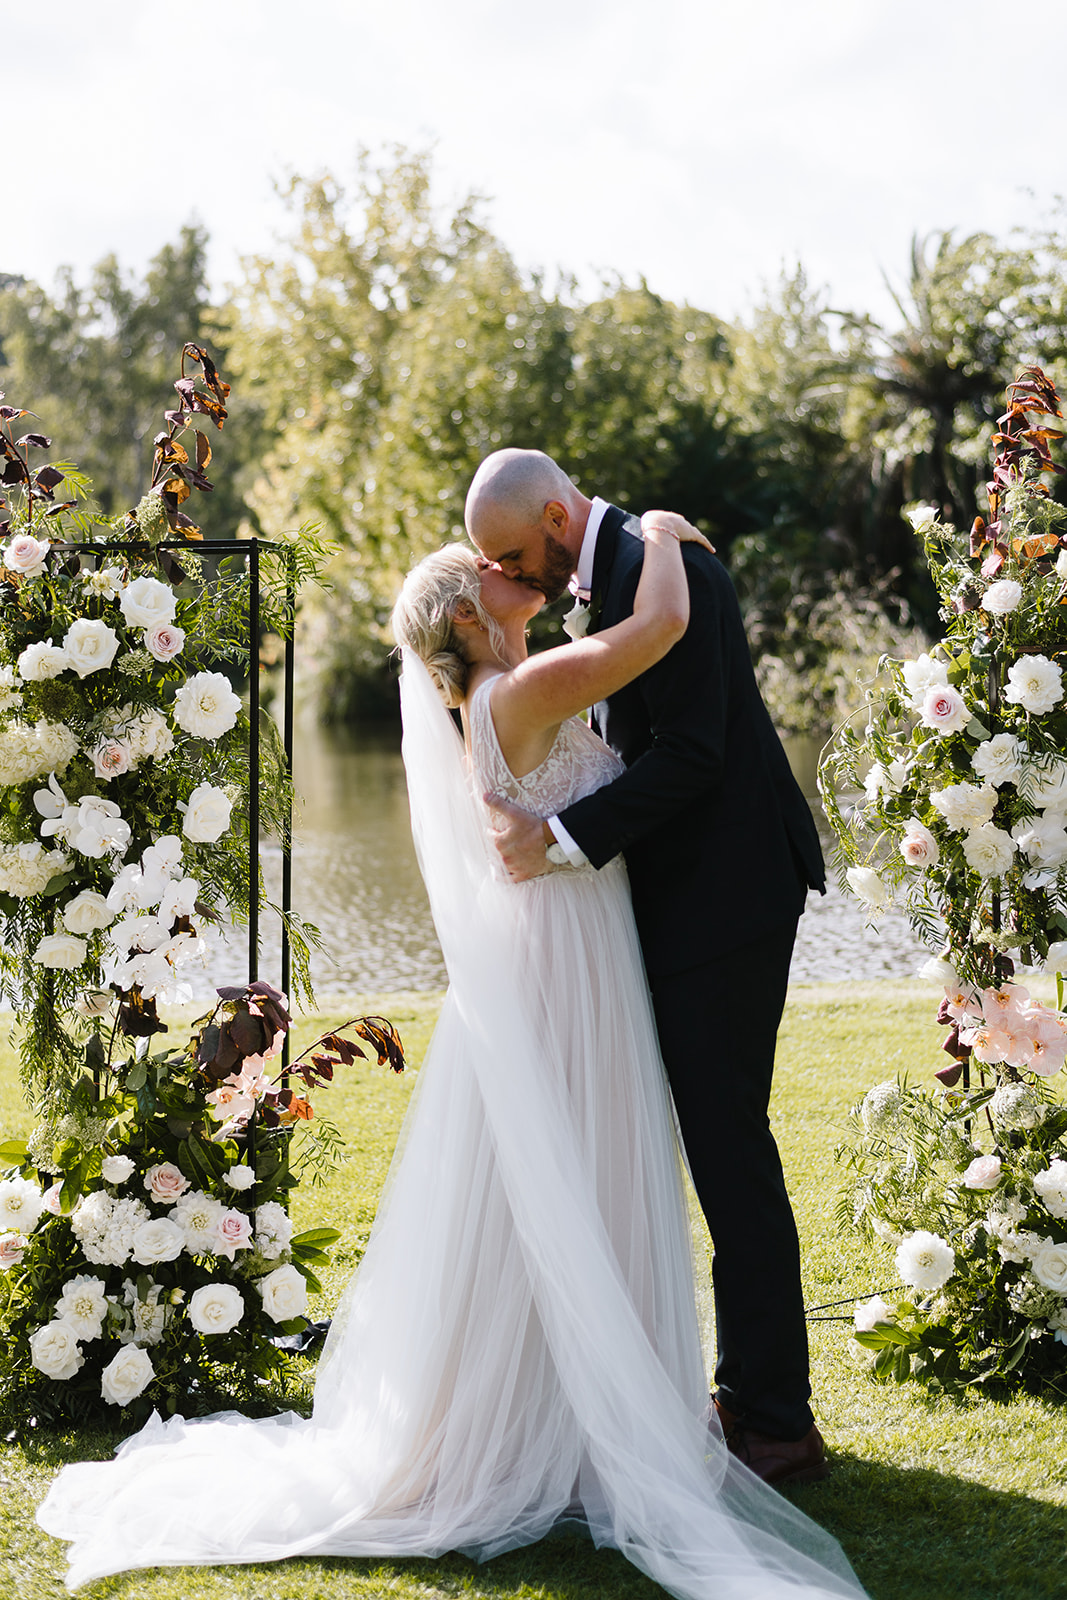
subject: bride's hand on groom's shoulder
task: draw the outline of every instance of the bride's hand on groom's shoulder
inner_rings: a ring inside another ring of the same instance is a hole
[[[681,542],[697,542],[710,553],[715,553],[715,546],[694,526],[678,513],[660,510],[645,511],[641,518],[642,534],[658,529],[674,536]]]
[[[490,828],[490,839],[497,851],[510,878],[514,881],[522,881],[543,875],[551,870],[547,859],[542,819],[520,808],[503,796],[487,793],[483,798],[491,813]]]

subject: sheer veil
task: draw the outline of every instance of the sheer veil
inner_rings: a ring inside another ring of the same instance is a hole
[[[523,950],[516,945],[514,890],[495,875],[459,736],[422,663],[405,651],[403,667],[404,754],[416,846],[455,1000],[469,1033],[473,1060],[496,1143],[502,1177],[534,1285],[537,1306],[568,1401],[576,1415],[605,1500],[597,1516],[589,1518],[595,1538],[613,1544],[669,1591],[682,1596],[758,1596],[803,1593],[855,1596],[863,1593],[836,1541],[731,1458],[657,1360],[614,1262],[567,1110],[553,1094],[555,1081],[542,1068],[540,1040],[524,1026]]]
[[[154,1419],[107,1463],[80,1463],[61,1471],[37,1517],[47,1531],[72,1542],[68,1586],[131,1567],[273,1561],[295,1555],[392,1556],[461,1550],[482,1559],[541,1537],[563,1521],[580,1521],[680,1600],[806,1600],[863,1595],[837,1543],[731,1457],[703,1416],[707,1404],[678,1153],[621,867],[512,885],[494,870],[483,808],[458,732],[422,663],[406,652],[401,681],[412,830],[451,984],[365,1254],[336,1314],[316,1380],[313,1417]]]

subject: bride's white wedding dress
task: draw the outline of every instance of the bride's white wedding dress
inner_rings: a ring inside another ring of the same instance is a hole
[[[520,782],[509,774],[496,741],[485,684],[470,705],[473,774],[467,771],[461,743],[420,662],[404,662],[405,753],[416,839],[451,983],[362,1265],[342,1302],[319,1367],[313,1417],[154,1419],[108,1463],[75,1465],[61,1471],[38,1515],[47,1531],[71,1541],[69,1586],[129,1567],[271,1561],[303,1554],[367,1556],[468,1552],[482,1558],[537,1539],[565,1519],[578,1519],[677,1596],[713,1600],[862,1595],[836,1543],[730,1457],[705,1420],[707,1392],[694,1300],[691,1251],[679,1153],[621,862],[511,886],[493,873],[477,793],[504,790],[546,815],[615,776],[617,759],[579,720],[565,724],[547,761]]]

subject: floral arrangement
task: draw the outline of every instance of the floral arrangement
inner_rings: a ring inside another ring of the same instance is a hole
[[[67,463],[30,464],[51,442],[35,431],[15,436],[24,409],[0,404],[0,996],[17,1010],[23,1082],[40,1120],[29,1142],[0,1146],[0,1405],[7,1412],[82,1419],[101,1407],[198,1409],[218,1387],[252,1405],[258,1384],[285,1363],[275,1340],[304,1327],[307,1289],[335,1231],[318,1228],[293,1239],[285,1203],[299,1168],[319,1177],[337,1151],[337,1134],[323,1122],[290,1162],[291,1132],[312,1118],[306,1089],[329,1081],[335,1065],[363,1053],[339,1032],[272,1077],[289,1028],[288,999],[263,982],[226,990],[187,1048],[150,1054],[151,1038],[166,1031],[158,1004],[187,998],[190,967],[208,962],[213,924],[248,912],[250,785],[257,779],[262,823],[286,837],[292,786],[272,724],[259,728],[260,771],[249,773],[249,721],[235,685],[249,669],[249,577],[243,556],[219,559],[184,509],[193,491],[210,492],[211,447],[197,420],[224,427],[228,388],[202,346],[185,345],[176,406],[155,438],[151,484],[138,506],[112,525],[91,508],[86,481]],[[290,546],[261,546],[260,623],[267,633],[288,634],[296,588],[316,572],[324,547],[306,528]],[[352,1026],[400,1070],[401,1044],[384,1019],[365,1018]],[[308,994],[306,938],[289,917],[296,984]]]
[[[1048,1086],[1067,1058],[1063,976],[1067,969],[1067,748],[1067,510],[1053,499],[1051,442],[1062,438],[1059,396],[1042,370],[1028,367],[1009,388],[1006,413],[998,421],[988,514],[962,535],[926,505],[910,510],[941,600],[944,637],[915,661],[882,660],[883,678],[826,749],[819,774],[824,806],[836,833],[843,880],[874,917],[898,904],[932,953],[921,975],[944,986],[937,1021],[947,1028],[938,1094],[889,1083],[872,1090],[855,1113],[855,1138],[839,1152],[855,1174],[842,1216],[891,1245],[906,1294],[894,1306],[879,1298],[857,1312],[857,1340],[875,1352],[874,1373],[952,1383],[991,1376],[1041,1379],[1062,1370],[1059,1347],[1067,1334],[1067,1187],[1067,1113]],[[1044,1002],[1016,980],[1028,970],[1056,978],[1056,1005]]]
[[[403,1070],[403,1046],[388,1021],[360,1017],[319,1039],[283,1072],[276,1071],[290,1020],[285,997],[266,982],[219,989],[219,1002],[182,1051],[93,1061],[97,1081],[83,1080],[66,1114],[39,1124],[27,1145],[12,1141],[0,1148],[0,1162],[18,1162],[18,1170],[0,1182],[0,1258],[6,1302],[1,1305],[0,1401],[5,1411],[82,1420],[116,1406],[137,1422],[152,1409],[209,1410],[221,1394],[255,1406],[258,1385],[283,1371],[289,1358],[275,1340],[306,1329],[307,1291],[321,1289],[314,1270],[339,1235],[334,1228],[315,1228],[294,1236],[284,1200],[297,1180],[289,1161],[289,1133],[313,1115],[308,1091],[331,1081],[336,1066],[366,1055],[346,1032],[371,1043],[379,1062]]]

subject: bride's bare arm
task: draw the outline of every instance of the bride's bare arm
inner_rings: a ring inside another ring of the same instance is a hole
[[[645,549],[632,615],[615,625],[581,641],[528,658],[494,684],[492,692],[493,718],[505,758],[539,735],[556,728],[566,718],[609,696],[663,658],[684,633],[689,619],[689,594],[679,543],[692,539],[712,548],[700,533],[676,513],[646,512],[642,520]]]

